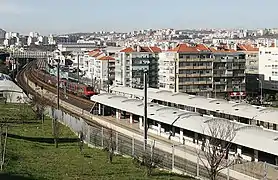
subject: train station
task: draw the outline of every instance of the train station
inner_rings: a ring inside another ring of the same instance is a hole
[[[179,108],[166,106],[151,102],[148,102],[148,123],[149,127],[148,132],[170,139],[174,142],[179,142],[188,146],[202,148],[207,140],[208,135],[204,130],[210,122],[217,121],[221,121],[225,124],[235,126],[236,135],[229,153],[231,158],[239,157],[245,160],[252,161],[261,161],[276,165],[278,164],[278,151],[277,146],[278,132],[265,129],[262,127],[240,123],[236,121],[231,121],[227,119],[201,114],[198,111],[194,112]],[[143,129],[144,104],[142,100],[113,94],[99,94],[101,95],[92,96],[91,100],[95,102],[94,112],[102,116],[114,116],[117,120],[127,121],[141,129]]]
[[[148,88],[148,99],[152,102],[163,105],[167,106],[199,113],[205,115],[218,117],[227,119],[235,121],[246,124],[259,126],[268,129],[277,131],[278,119],[278,113],[276,109],[266,107],[258,106],[251,105],[243,102],[236,101],[229,101],[222,99],[216,99],[186,94],[187,93],[175,93],[168,91],[151,88]],[[141,99],[144,97],[143,90],[126,87],[115,86],[111,88],[111,93],[127,97]]]

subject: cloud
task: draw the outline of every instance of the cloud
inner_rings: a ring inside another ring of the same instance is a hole
[[[10,2],[7,0],[0,0],[0,8],[1,6],[0,13],[2,15],[17,15],[29,13],[32,13],[33,11],[32,9],[25,6],[19,3],[16,3]]]

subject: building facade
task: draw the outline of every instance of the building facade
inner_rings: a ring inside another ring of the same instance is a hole
[[[180,44],[175,48],[161,53],[159,57],[159,89],[169,90],[175,92],[185,92],[191,94],[205,95],[209,97],[220,96],[245,96],[245,54],[234,50],[222,48],[209,48],[201,44],[194,45]]]
[[[148,71],[148,87],[158,88],[158,63],[159,55],[158,55],[161,51],[161,49],[154,47],[142,47],[138,46],[134,48],[130,47],[122,50],[116,54],[115,75],[115,84],[122,85],[127,87],[140,88],[144,88],[144,71]]]
[[[276,47],[260,47],[259,50],[259,73],[260,79],[262,83],[263,89],[269,90],[272,91],[278,91],[278,47],[274,46]]]
[[[238,52],[234,50],[230,49],[220,48],[222,49],[213,50],[212,49],[214,58],[213,63],[213,91],[215,95],[219,95],[221,97],[239,97],[246,96],[245,89],[245,79],[246,57],[245,53],[241,52]]]
[[[259,83],[257,79],[259,78],[259,48],[255,47],[257,46],[246,44],[241,44],[237,45],[237,50],[246,54],[246,68],[245,73],[246,77],[245,85],[246,83],[246,93],[247,95],[252,97],[257,96],[260,90],[259,85]]]
[[[161,53],[159,61],[159,88],[176,92],[199,93],[203,93],[208,92],[212,90],[212,60],[213,62],[212,54],[208,48],[202,45],[195,45],[191,46],[184,44],[180,44],[175,48],[165,52]]]

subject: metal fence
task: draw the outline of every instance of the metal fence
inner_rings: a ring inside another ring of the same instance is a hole
[[[140,135],[129,136],[123,133],[115,131],[105,127],[95,124],[89,124],[81,118],[62,111],[51,108],[47,108],[48,114],[51,118],[56,118],[59,122],[65,125],[70,128],[73,132],[77,134],[83,132],[84,137],[86,142],[90,147],[103,148],[108,147],[112,140],[113,144],[115,144],[115,151],[117,154],[140,158],[147,154],[159,158],[160,162],[158,165],[161,168],[171,171],[186,174],[195,177],[200,177],[205,179],[209,178],[206,170],[198,159],[196,152],[189,153],[185,150],[185,146],[173,145],[172,146],[166,143],[155,141],[148,141],[145,153],[144,146],[143,139]],[[256,172],[250,174],[250,168],[244,165],[245,166],[234,166],[230,168],[236,170],[245,174],[252,175],[251,177],[258,179],[273,179],[271,174],[267,175],[265,171],[261,173]],[[234,179],[223,174],[222,173],[218,179],[229,179],[231,180]],[[195,161],[187,160],[190,155],[196,157]]]

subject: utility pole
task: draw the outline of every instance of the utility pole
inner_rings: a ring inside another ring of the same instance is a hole
[[[58,59],[57,72],[57,110],[59,110],[59,106],[60,92],[60,71],[59,73],[60,69],[60,59]],[[57,130],[58,132],[57,125],[57,119],[58,118],[54,117],[54,121],[53,125],[54,131],[54,139],[55,147],[58,148],[58,134]]]
[[[77,80],[78,82],[77,83],[79,84],[79,52],[77,55]]]
[[[147,143],[147,131],[148,127],[146,126],[148,126],[147,119],[147,73],[148,73],[146,69],[144,72],[144,151],[146,151]]]
[[[58,59],[57,72],[57,108],[59,111],[59,102],[60,90],[59,85],[60,87],[60,71],[59,73],[60,69],[60,66],[59,68],[60,64],[60,59]]]
[[[176,68],[177,64],[176,63],[177,59],[175,57],[174,62],[174,90],[175,94],[177,91],[177,87],[175,86],[177,86],[176,81],[177,83],[177,66]]]
[[[108,93],[110,93],[109,89],[110,83],[109,85],[110,81],[109,83],[110,76],[109,65],[109,60],[108,58],[107,69],[107,73],[108,79],[107,83],[108,81],[107,85]]]

